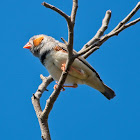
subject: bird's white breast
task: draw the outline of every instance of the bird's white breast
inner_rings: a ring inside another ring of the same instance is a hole
[[[51,53],[47,55],[45,60],[43,61],[45,62],[44,65],[50,74],[54,79],[54,80],[58,81],[61,75],[62,71],[61,68],[60,70],[62,64],[65,63],[66,59],[61,59],[62,60],[58,60],[63,57],[62,56],[60,58],[58,54],[56,59],[55,55],[56,56],[57,55],[52,54],[55,52],[51,52]],[[65,83],[68,84],[83,84],[83,81],[70,75],[68,75],[66,80]],[[59,65],[60,68],[57,68],[59,67],[55,65],[54,62],[54,61],[58,63],[56,64]],[[65,58],[65,55],[64,57]]]

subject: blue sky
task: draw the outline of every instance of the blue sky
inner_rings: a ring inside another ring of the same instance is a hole
[[[106,140],[133,140],[140,140],[140,100],[140,90],[139,92],[140,84],[140,67],[139,63],[140,57],[139,53],[140,49],[139,32],[140,34],[140,22],[138,24],[125,30],[117,36],[112,38],[102,45],[102,47],[87,59],[100,75],[102,80],[115,91],[116,95],[117,95],[113,100],[109,101],[105,98],[97,91],[85,85],[80,86],[76,89],[66,89],[66,91],[61,93],[49,117],[49,124],[51,136],[53,140]],[[40,128],[31,101],[31,96],[36,90],[41,81],[39,77],[40,73],[46,76],[49,74],[41,64],[37,58],[33,57],[31,53],[23,47],[31,36],[38,34],[46,34],[52,36],[58,40],[62,37],[67,38],[67,26],[65,20],[56,13],[40,5],[44,1],[38,0],[26,0],[22,1],[14,0],[8,0],[6,1],[1,1],[0,9],[1,17],[0,27],[1,53],[0,57],[1,61],[0,75],[1,79],[1,83],[0,120],[0,140],[40,140]],[[134,8],[138,1],[139,0],[120,0],[116,1],[106,0],[107,1],[100,0],[96,1],[90,0],[86,1],[86,0],[79,1],[79,6],[76,21],[74,47],[77,51],[89,40],[93,37],[101,25],[101,23],[106,11],[110,9],[112,11],[112,15],[108,30],[105,32],[108,33],[112,29]],[[48,2],[58,7],[67,13],[70,14],[72,4],[71,0],[48,0]],[[53,82],[48,88],[50,92],[45,92],[41,100],[42,109],[43,108],[47,99],[53,90]],[[132,18],[134,19],[140,16],[140,11]]]

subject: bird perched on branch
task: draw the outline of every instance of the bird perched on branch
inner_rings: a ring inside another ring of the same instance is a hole
[[[63,70],[64,72],[65,70],[65,66],[68,55],[67,48],[65,45],[66,44],[61,43],[53,38],[49,36],[45,35],[37,35],[32,37],[31,37],[29,41],[23,48],[25,48],[30,49],[30,50],[34,56],[38,57],[43,65],[44,65],[54,80],[58,81]],[[82,57],[79,57],[75,59],[69,71],[68,75],[66,79],[65,84],[71,84],[67,86],[65,85],[62,86],[65,87],[71,87],[75,88],[79,85],[77,84],[85,84],[99,91],[108,99],[112,99],[115,95],[114,91],[104,84],[99,75],[87,61]],[[57,84],[53,87],[56,88]]]

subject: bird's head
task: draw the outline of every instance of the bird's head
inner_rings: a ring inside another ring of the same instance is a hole
[[[52,48],[57,42],[55,39],[49,36],[41,34],[42,35],[36,35],[30,38],[29,41],[23,48],[30,49],[30,50],[34,56],[39,57],[40,57],[40,54],[46,50],[52,49]]]
[[[34,56],[35,55],[37,57],[39,57],[39,54],[41,49],[44,45],[46,38],[45,40],[46,36],[44,35],[36,35],[32,37],[28,40],[30,41],[22,48],[30,49],[30,50]]]

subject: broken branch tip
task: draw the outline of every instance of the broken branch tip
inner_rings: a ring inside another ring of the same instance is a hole
[[[112,13],[111,10],[107,10],[107,13],[110,14]]]

